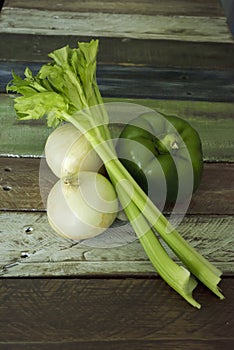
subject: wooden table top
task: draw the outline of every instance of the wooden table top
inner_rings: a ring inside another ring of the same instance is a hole
[[[234,349],[234,321],[233,317],[234,297],[234,127],[234,41],[230,33],[220,2],[216,0],[202,1],[165,0],[127,1],[63,1],[5,0],[0,16],[0,314],[0,349],[69,349],[95,350],[116,349],[120,350],[171,349]],[[12,70],[21,75],[27,65],[35,72],[48,60],[47,53],[66,44],[75,45],[77,41],[88,40],[96,37],[100,40],[97,75],[100,88],[106,102],[122,101],[142,105],[163,113],[176,115],[187,120],[200,133],[204,154],[204,172],[201,185],[193,196],[187,212],[178,229],[185,238],[216,266],[224,272],[220,286],[225,296],[222,302],[199,283],[194,295],[202,305],[201,310],[194,309],[164,283],[153,268],[129,224],[116,224],[114,231],[115,241],[110,244],[107,237],[100,241],[76,242],[58,237],[48,224],[41,183],[45,180],[47,188],[51,185],[52,177],[45,178],[44,145],[51,130],[47,128],[44,121],[17,121],[12,101],[14,96],[6,93],[6,84],[10,79]]]

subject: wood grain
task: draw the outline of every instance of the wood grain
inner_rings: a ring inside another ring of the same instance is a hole
[[[53,185],[57,182],[57,178],[52,173],[49,169],[44,158],[40,159],[26,158],[2,158],[0,160],[0,210],[44,210],[48,194]],[[198,190],[193,196],[191,203],[188,209],[188,213],[193,214],[225,214],[234,215],[234,164],[212,164],[206,163],[201,184]]]
[[[173,15],[184,14],[192,16],[205,16],[209,15],[211,17],[224,16],[224,13],[219,1],[213,0],[206,1],[198,0],[195,2],[184,0],[169,0],[163,1],[147,0],[143,2],[140,0],[117,1],[113,0],[100,0],[102,1],[88,0],[84,1],[76,0],[67,1],[61,0],[59,2],[56,0],[41,0],[38,2],[31,0],[24,1],[20,0],[5,0],[4,4],[4,8],[21,8],[42,10],[55,11],[63,10],[69,12],[90,12],[113,13],[130,13],[147,14],[153,16],[160,14],[161,15]]]
[[[215,349],[225,344],[229,350],[233,344],[233,310],[234,280],[224,279],[222,283],[222,288],[227,297],[224,301],[220,301],[200,285],[194,296],[202,303],[203,307],[200,311],[192,308],[159,279],[93,279],[8,279],[0,281],[0,289],[1,301],[0,306],[1,346],[6,343],[31,346],[37,349],[39,345],[50,346],[51,343],[53,348],[64,349],[67,344],[69,349],[77,348],[88,349],[117,349],[176,349],[185,349],[187,345],[193,349]]]
[[[32,33],[42,35],[63,35],[65,30],[67,35],[77,37],[83,33],[90,37],[108,37],[137,39],[166,40],[178,40],[199,42],[234,43],[228,28],[225,17],[209,17],[208,13],[206,17],[176,16],[158,15],[152,16],[141,14],[131,14],[80,12],[66,12],[62,10],[49,12],[45,10],[18,8],[11,8],[3,7],[1,12],[0,33],[8,33],[27,34]]]
[[[234,62],[233,58],[234,52],[234,47],[233,43],[188,42],[172,40],[146,40],[123,38],[117,38],[99,37],[100,44],[99,57],[99,62],[103,64],[142,65],[162,67],[167,67],[209,69],[224,69],[222,70],[234,69]],[[82,41],[88,41],[93,39],[83,33],[77,36],[57,35],[46,35],[46,41],[44,35],[30,34],[19,34],[1,33],[0,50],[0,61],[12,61],[43,62],[48,59],[48,53],[52,51],[68,44],[72,47],[77,46],[77,40]]]
[[[233,69],[233,60],[234,44],[221,6],[218,0],[202,1],[169,0],[165,2],[148,0],[143,3],[139,1],[126,1],[122,7],[122,1],[73,1],[47,2],[43,0],[39,2],[29,1],[10,1],[5,1],[0,20],[1,33],[0,50],[0,59],[18,61],[42,61],[47,59],[48,52],[67,44],[74,46],[78,40],[89,40],[93,37],[98,37],[100,41],[100,61],[104,63],[153,65],[159,67],[185,67]]]
[[[198,132],[202,140],[204,159],[205,161],[226,162],[234,161],[234,152],[233,154],[234,142],[233,136],[234,120],[233,116],[234,110],[234,103],[207,102],[203,101],[191,101],[147,99],[105,98],[104,102],[124,102],[133,103],[142,106],[160,111],[163,113],[177,116],[187,120]],[[26,121],[17,121],[13,105],[13,96],[0,94],[0,120],[2,127],[0,130],[0,156],[7,156],[42,157],[45,143],[48,136],[52,130],[47,128],[44,121],[40,120]]]
[[[98,65],[97,70],[97,79],[99,87],[103,97],[120,98],[150,99],[165,100],[209,101],[214,102],[233,102],[234,86],[234,71],[214,70],[183,69],[147,67],[143,66],[128,66]],[[0,91],[5,93],[8,82],[12,80],[12,71],[23,77],[26,66],[30,68],[35,75],[38,71],[43,63],[21,62],[0,62]]]
[[[166,340],[142,340],[144,341],[136,340],[129,340],[99,341],[84,341],[86,342],[79,341],[57,342],[55,341],[39,343],[35,342],[24,343],[14,342],[0,343],[2,350],[12,350],[14,346],[17,347],[17,350],[42,350],[46,349],[55,350],[75,350],[79,349],[86,350],[120,350],[142,350],[143,346],[147,350],[153,350],[157,349],[168,350],[185,350],[189,349],[194,350],[200,349],[201,350],[218,350],[222,349],[233,350],[233,339],[199,340],[189,339],[191,340],[174,340],[170,341]]]
[[[39,276],[93,276],[97,275],[124,276],[153,276],[157,273],[153,268],[129,224],[116,224],[114,228],[107,231],[99,237],[80,242],[73,241],[59,236],[49,226],[46,213],[30,212],[0,212],[0,277]],[[179,232],[203,255],[223,271],[226,276],[234,274],[234,234],[234,221],[233,216],[207,215],[192,216],[186,215],[177,227]],[[171,257],[177,260],[173,253],[163,244]]]
[[[39,186],[39,166],[46,138],[50,132],[43,121],[17,122],[11,97],[0,95],[0,325],[0,348],[12,350],[64,349],[101,350],[109,349],[134,350],[150,349],[171,350],[207,350],[234,349],[233,309],[234,303],[234,229],[234,199],[233,109],[233,93],[234,45],[219,0],[204,1],[168,0],[163,1],[115,0],[60,1],[6,0],[0,18],[0,87],[3,92],[11,68],[19,70],[27,63],[38,69],[39,64],[48,60],[47,53],[67,44],[75,47],[77,40],[86,41],[96,36],[100,39],[99,62],[101,66],[98,73],[102,92],[108,102],[122,99],[185,118],[197,129],[202,139],[205,161],[220,162],[206,164],[202,183],[198,192],[194,195],[188,213],[178,227],[181,234],[206,257],[225,273],[220,286],[226,298],[221,302],[200,283],[195,292],[195,297],[203,306],[199,311],[191,307],[162,281],[152,267],[133,231],[128,225],[117,221],[114,230],[95,240],[76,242],[59,237],[49,227]],[[51,175],[42,186],[46,193],[53,181]]]

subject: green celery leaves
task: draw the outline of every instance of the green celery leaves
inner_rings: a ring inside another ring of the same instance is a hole
[[[29,68],[26,68],[24,73],[25,77],[24,80],[13,72],[13,78],[7,87],[7,92],[11,91],[23,95],[15,99],[15,109],[19,119],[39,119],[47,115],[47,123],[49,127],[55,127],[63,120],[65,114],[71,114],[88,107],[97,104],[96,59],[98,48],[98,40],[92,40],[88,43],[78,43],[78,48],[72,48],[66,46],[53,52],[48,55],[53,61],[42,66],[39,72],[34,76]],[[97,103],[102,103],[100,95]]]

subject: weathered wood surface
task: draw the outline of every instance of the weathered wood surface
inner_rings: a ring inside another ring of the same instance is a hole
[[[0,60],[27,61],[42,61],[47,59],[47,53],[66,44],[75,45],[77,41],[88,40],[93,37],[98,37],[100,41],[100,62],[107,63],[152,65],[171,67],[185,67],[220,68],[225,69],[234,67],[233,61],[234,43],[228,28],[222,7],[218,1],[199,2],[187,1],[177,1],[169,0],[162,2],[152,0],[143,3],[139,1],[135,2],[125,2],[103,1],[97,2],[93,1],[59,2],[54,1],[37,3],[33,1],[6,1],[0,15]]]
[[[42,211],[45,210],[46,200],[48,194],[53,185],[57,182],[57,178],[53,174],[48,167],[44,158],[40,159],[16,158],[12,158],[0,157],[0,210],[14,210],[25,211],[38,210]],[[220,214],[234,215],[234,164],[205,163],[202,181],[199,188],[193,196],[192,200],[188,209],[188,213],[196,215],[201,214]]]
[[[78,36],[84,34],[90,37],[109,37],[134,39],[169,40],[176,40],[223,43],[232,43],[233,41],[227,25],[225,16],[219,17],[207,17],[200,16],[194,17],[183,15],[174,16],[162,15],[128,14],[89,12],[67,12],[62,9],[58,11],[48,11],[35,9],[3,7],[1,14],[0,29],[0,33],[23,34],[27,34],[31,33],[39,35],[63,35],[66,30],[66,35],[73,36]]]
[[[137,340],[133,340],[103,341],[84,341],[86,342],[78,341],[59,342],[53,341],[54,342],[32,343],[11,343],[9,342],[5,343],[1,343],[2,349],[6,349],[11,350],[13,345],[17,345],[17,350],[36,350],[40,349],[61,350],[75,350],[80,347],[83,350],[93,350],[95,347],[95,350],[120,350],[142,350],[142,348],[149,350],[162,349],[166,350],[170,349],[185,350],[189,349],[194,350],[200,349],[203,350],[218,350],[222,349],[233,350],[233,340],[226,339],[218,340],[193,340],[190,336],[190,340],[182,340],[184,341],[176,340],[171,341],[166,340],[144,341]]]
[[[104,102],[117,102],[122,101],[137,104],[160,111],[166,114],[175,115],[185,119],[198,131],[202,141],[204,156],[204,161],[214,161],[229,162],[234,161],[234,140],[233,136],[234,122],[233,113],[234,115],[234,103],[228,103],[211,102],[199,101],[158,100],[150,99],[144,99],[106,98]],[[46,127],[44,121],[17,121],[13,106],[13,98],[2,93],[0,96],[0,121],[2,126],[0,130],[0,156],[29,156],[41,157],[43,153],[45,142],[51,130]]]
[[[102,65],[98,65],[97,70],[97,78],[100,90],[103,97],[138,98],[176,100],[190,100],[224,102],[233,102],[234,86],[234,71],[214,70],[205,70],[183,69],[147,67]],[[0,62],[0,92],[5,93],[7,84],[12,78],[12,71],[23,77],[25,68],[29,67],[35,75],[40,69],[42,62],[35,63],[25,62]]]
[[[131,229],[124,227],[117,228],[118,235],[114,242],[107,235],[107,240],[101,241],[88,242],[89,249],[69,241],[61,239],[54,235],[47,222],[46,215],[42,213],[10,213],[6,211],[1,214],[2,240],[2,276],[6,276],[75,275],[110,274],[136,275],[141,274],[154,274],[152,267],[145,256],[140,245],[135,240],[135,236]],[[189,210],[189,214],[218,214],[218,216],[192,217],[185,218],[184,225],[184,230],[185,234],[193,232],[195,227],[200,237],[196,237],[192,234],[192,242],[202,242],[202,252],[210,257],[202,239],[205,233],[208,238],[207,247],[212,247],[213,256],[212,261],[224,270],[225,274],[232,274],[233,220],[226,214],[233,215],[234,206],[233,201],[233,164],[205,164],[204,178],[199,190],[194,196]],[[44,210],[44,204],[40,196],[39,187],[39,166],[45,161],[40,159],[14,158],[1,158],[1,208],[5,210],[13,210],[32,211]],[[199,103],[199,110],[194,109],[194,103],[183,102],[177,112],[183,111],[184,113],[193,110],[193,120],[201,119],[201,126],[205,125],[203,113],[208,115],[207,120],[211,120],[218,130],[217,123],[221,120],[224,126],[229,118],[231,123],[232,108],[224,108],[224,104],[211,104]],[[163,111],[166,105],[169,113],[175,109],[175,101],[151,101],[151,104],[160,103]],[[126,235],[124,246],[109,250],[96,247],[98,245],[118,245],[122,246],[123,242],[121,235]],[[218,251],[221,246],[221,257],[217,262]],[[8,246],[12,231],[16,236],[10,240],[10,249]],[[210,129],[208,125],[203,134],[209,134]],[[19,130],[26,124],[21,122],[18,126]],[[35,128],[40,131],[39,126],[36,122]],[[134,242],[130,245],[125,246],[127,242]],[[209,106],[213,106],[213,110],[209,110]],[[215,109],[216,117],[212,114]],[[13,118],[13,125],[17,122]],[[40,249],[39,241],[43,245]],[[45,128],[42,122],[40,127]],[[8,131],[11,135],[11,126]],[[39,141],[39,132],[36,137]]]
[[[87,276],[91,277],[96,275],[121,276],[154,276],[156,273],[137,239],[129,223],[119,225],[98,237],[81,242],[77,242],[58,236],[49,226],[46,213],[32,212],[0,212],[0,277],[41,276]],[[202,215],[198,216],[185,216],[178,227],[179,232],[201,253],[222,270],[224,274],[233,276],[234,266],[234,234],[233,230],[234,224],[233,216],[210,215]],[[164,245],[170,255],[176,260],[175,256]]]
[[[145,349],[150,350],[154,350],[159,348],[166,350],[171,349],[184,350],[188,349],[195,350],[199,349],[204,350],[217,350],[222,349],[233,350],[233,340],[226,339],[218,340],[194,340],[190,338],[190,340],[182,340],[184,341],[177,340],[169,341],[165,340],[147,341],[132,340],[107,341],[89,341],[85,342],[79,341],[71,342],[71,341],[59,343],[55,341],[47,343],[48,342],[38,343],[31,343],[27,344],[11,343],[8,342],[1,345],[3,349],[12,349],[12,345],[17,345],[17,349],[22,350],[22,349],[27,350],[49,349],[53,350],[55,349],[62,350],[60,349],[69,350],[76,350],[78,346],[85,350],[93,350],[95,346],[95,350],[110,350],[110,346],[112,350],[117,350],[121,348],[121,350],[142,350],[143,345]]]
[[[173,40],[161,40],[153,41],[148,39],[146,40],[101,37],[100,39],[100,45],[99,62],[103,64],[132,65],[167,67],[209,69],[234,69],[234,47],[233,43],[186,42]],[[72,47],[76,47],[78,41],[88,41],[92,38],[83,34],[75,37],[63,35],[58,36],[50,35],[46,35],[46,41],[44,35],[2,33],[0,44],[0,61],[19,61],[44,62],[47,58],[48,53],[67,44]]]
[[[58,11],[62,10],[68,12],[87,12],[114,13],[127,13],[132,14],[136,13],[147,14],[152,16],[159,15],[178,15],[201,16],[206,16],[209,14],[210,17],[224,17],[224,12],[218,0],[210,0],[205,2],[202,0],[197,0],[195,2],[184,0],[167,0],[163,2],[152,0],[147,0],[143,2],[140,0],[130,0],[126,1],[120,0],[117,1],[113,0],[103,0],[99,1],[91,0],[82,1],[76,0],[64,1],[50,0],[49,2],[46,0],[41,0],[38,2],[31,0],[24,1],[20,0],[4,0],[4,8],[13,8],[32,9],[54,11]]]
[[[127,2],[102,1],[98,2],[90,1],[86,2],[74,1],[68,3],[62,2],[50,1],[50,3],[43,1],[38,4],[32,1],[25,2],[8,0],[4,4],[1,15],[0,32],[22,33],[46,34],[61,35],[66,29],[66,35],[79,35],[84,32],[89,36],[125,37],[129,38],[146,39],[165,39],[199,41],[232,42],[232,38],[226,23],[226,18],[221,7],[216,0],[206,6],[203,1],[203,7],[201,1],[193,6],[191,2],[187,2],[183,1],[178,4],[170,0],[168,4],[152,1],[148,1],[143,4],[141,1],[133,2]]]
[[[199,311],[190,307],[175,293],[171,293],[169,287],[159,279],[35,279],[21,279],[8,279],[0,281],[0,293],[1,297],[0,310],[1,317],[0,322],[1,331],[0,340],[1,349],[80,349],[84,350],[103,349],[135,349],[175,349],[182,350],[189,349],[216,350],[223,349],[232,350],[234,342],[233,313],[232,303],[234,291],[234,280],[224,279],[221,286],[226,293],[226,300],[220,301],[200,285],[194,296],[202,303],[203,308]]]
[[[117,222],[114,229],[99,238],[79,243],[57,236],[49,226],[40,193],[39,180],[39,167],[46,139],[51,130],[47,129],[43,121],[31,122],[20,122],[16,120],[11,96],[0,95],[0,307],[0,349],[101,350],[109,349],[132,350],[152,349],[169,350],[207,350],[234,349],[233,311],[234,293],[234,219],[233,138],[234,114],[233,93],[234,45],[219,0],[202,1],[170,0],[161,1],[147,0],[60,1],[6,0],[0,17],[0,89],[4,91],[11,67],[20,74],[27,63],[35,69],[48,59],[47,53],[66,44],[75,46],[78,40],[90,40],[92,36],[99,37],[100,45],[98,78],[102,92],[108,102],[121,100],[136,103],[187,119],[199,132],[203,143],[205,166],[203,181],[198,191],[193,198],[188,212],[179,226],[179,230],[199,251],[225,273],[220,286],[226,298],[222,302],[200,284],[194,294],[203,307],[198,311],[190,306],[158,277],[129,225]],[[47,178],[48,188],[52,178]]]

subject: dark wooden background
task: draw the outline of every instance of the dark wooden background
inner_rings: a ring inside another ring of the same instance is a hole
[[[234,296],[234,218],[234,134],[234,42],[219,0],[197,1],[174,0],[120,1],[62,1],[5,0],[0,16],[0,277],[0,349],[68,349],[97,350],[114,349],[207,350],[234,349],[234,322],[233,318]],[[129,226],[125,225],[116,228],[116,247],[103,248],[103,241],[83,244],[57,237],[48,224],[44,205],[40,191],[40,174],[44,166],[43,155],[44,144],[50,132],[43,121],[35,122],[17,122],[13,106],[13,95],[6,95],[6,84],[11,78],[11,70],[21,75],[27,65],[36,73],[41,64],[48,61],[47,53],[66,44],[75,45],[77,41],[88,40],[95,37],[100,39],[100,49],[98,59],[98,81],[105,101],[122,101],[140,104],[162,112],[177,115],[189,121],[198,131],[201,137],[204,153],[204,173],[201,185],[193,197],[187,213],[179,227],[181,234],[205,256],[223,271],[223,278],[220,285],[226,300],[220,301],[200,284],[194,295],[202,305],[201,310],[194,309],[172,290],[159,278]]]

